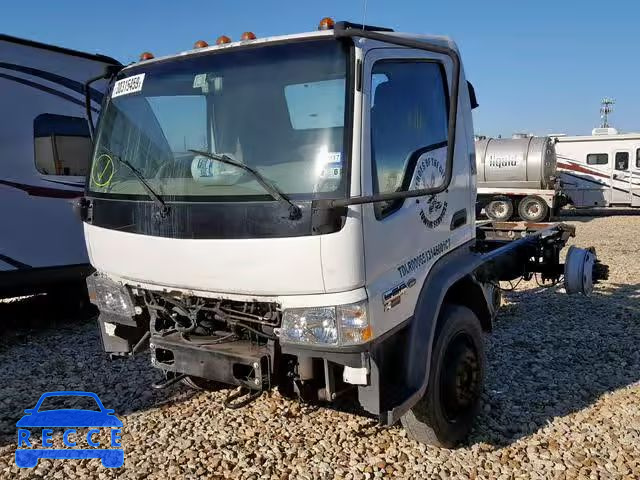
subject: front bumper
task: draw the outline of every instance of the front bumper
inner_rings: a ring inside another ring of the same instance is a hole
[[[406,397],[410,388],[403,384],[408,363],[406,348],[411,319],[407,319],[391,330],[365,343],[353,345],[325,345],[306,343],[287,343],[272,335],[257,342],[243,337],[225,341],[219,338],[190,336],[155,326],[154,310],[149,310],[140,298],[144,290],[139,287],[124,287],[120,284],[116,289],[130,296],[130,301],[117,302],[111,297],[113,305],[124,305],[123,310],[129,310],[129,314],[117,314],[101,311],[98,321],[105,351],[118,355],[132,355],[148,339],[152,365],[173,376],[186,375],[260,391],[283,385],[283,381],[294,385],[294,393],[305,399],[301,386],[314,393],[307,397],[330,401],[356,387],[359,404],[367,411],[380,417],[381,422],[387,423],[388,413]],[[362,298],[361,293],[356,291],[337,294],[349,303]],[[288,306],[298,308],[302,305],[291,302]]]
[[[231,385],[239,385],[255,390],[268,390],[271,385],[272,360],[274,356],[273,349],[268,346],[261,346],[248,341],[237,341],[213,344],[196,344],[183,338],[178,332],[163,336],[152,336],[150,341],[151,361],[152,365],[163,370],[216,381]]]

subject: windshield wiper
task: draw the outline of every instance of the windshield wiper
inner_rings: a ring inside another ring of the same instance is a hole
[[[158,217],[162,219],[166,218],[170,212],[170,207],[165,202],[153,189],[142,174],[127,160],[122,158],[114,154],[109,155],[125,166],[131,171],[141,184],[158,208]]]
[[[237,161],[226,155],[213,153],[192,149],[188,149],[190,152],[201,155],[214,160],[240,168],[252,174],[267,192],[276,200],[287,205],[289,210],[289,220],[296,220],[300,219],[302,215],[300,207],[296,205],[277,187],[256,170],[242,163]]]

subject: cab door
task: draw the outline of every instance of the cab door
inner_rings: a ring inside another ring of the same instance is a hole
[[[631,204],[631,189],[632,187],[630,165],[630,151],[626,150],[616,150],[614,153],[614,158],[611,182],[611,204]]]
[[[364,195],[380,194],[441,186],[444,182],[448,145],[449,94],[453,67],[449,56],[405,48],[377,48],[366,52],[363,69],[362,162],[362,186]],[[371,320],[375,336],[412,317],[422,283],[433,263],[471,236],[470,226],[473,222],[469,193],[471,177],[468,148],[465,135],[457,135],[453,176],[448,191],[435,195],[362,205],[366,279]],[[468,106],[468,97],[462,88],[458,104]],[[457,125],[462,126],[465,122],[459,107]]]

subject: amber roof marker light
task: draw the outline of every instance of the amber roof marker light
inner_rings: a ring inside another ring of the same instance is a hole
[[[216,41],[216,45],[219,45],[231,43],[231,38],[225,35],[223,35],[219,37],[218,38]]]
[[[199,40],[194,43],[194,49],[204,48],[209,46],[207,42],[203,40]]]
[[[140,61],[142,61],[149,60],[154,58],[154,55],[150,52],[143,52],[140,56]]]
[[[324,17],[320,22],[318,26],[318,30],[322,31],[326,30],[330,30],[334,28],[335,24],[334,20],[333,19],[329,17]]]
[[[257,38],[255,34],[253,32],[247,31],[242,34],[241,39],[243,41],[254,40]]]

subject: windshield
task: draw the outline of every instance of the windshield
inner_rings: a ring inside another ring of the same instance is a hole
[[[261,183],[248,170],[190,151],[196,150],[225,156],[254,169],[280,191],[292,198],[332,198],[345,196],[346,175],[344,143],[347,55],[346,47],[340,42],[324,39],[210,53],[164,62],[129,70],[117,78],[109,103],[101,117],[88,189],[99,196],[147,196],[145,188],[129,168],[114,160],[116,156],[130,163],[162,198],[188,197],[189,201],[254,199],[258,196],[272,199]]]

